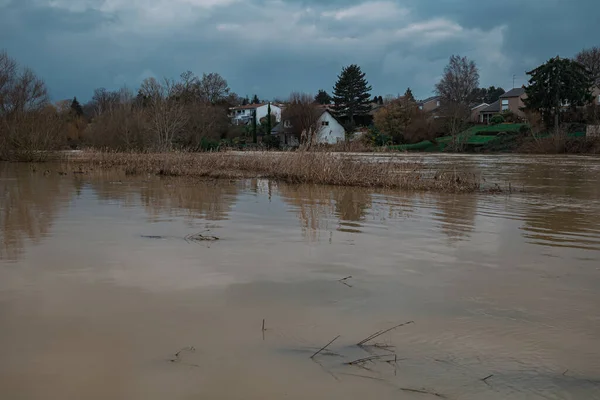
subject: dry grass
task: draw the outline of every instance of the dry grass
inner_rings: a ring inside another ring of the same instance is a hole
[[[212,153],[120,153],[84,152],[69,157],[66,161],[70,164],[82,164],[107,169],[118,168],[131,175],[142,174],[154,174],[168,176],[179,176],[225,178],[242,178],[257,177],[277,179],[291,183],[306,183],[366,187],[391,188],[420,191],[463,192],[472,192],[480,189],[479,179],[472,174],[460,173],[453,171],[432,171],[420,162],[407,161],[399,156],[386,157],[377,161],[339,153],[307,152],[258,152],[238,153],[232,152]]]

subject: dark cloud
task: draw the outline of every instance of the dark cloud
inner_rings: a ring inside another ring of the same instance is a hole
[[[600,3],[596,0],[514,0],[477,2],[470,0],[375,0],[371,1],[261,0],[0,0],[0,45],[21,62],[33,68],[46,79],[55,99],[71,97],[89,98],[95,87],[115,88],[125,84],[135,88],[145,76],[177,76],[184,71],[222,73],[234,90],[242,95],[256,93],[265,98],[284,97],[294,90],[313,92],[320,88],[330,90],[342,66],[351,63],[361,64],[374,88],[374,94],[399,94],[410,86],[418,97],[429,96],[449,56],[457,52],[476,60],[481,70],[482,85],[512,86],[512,75],[517,75],[517,85],[526,82],[525,71],[555,55],[571,56],[581,48],[600,44],[597,34],[597,17],[600,13]]]

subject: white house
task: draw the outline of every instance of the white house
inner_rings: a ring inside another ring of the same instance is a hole
[[[318,130],[316,136],[316,144],[334,144],[345,140],[345,129],[333,115],[327,110],[323,109],[321,114],[316,124]],[[278,135],[282,145],[287,145],[293,147],[299,146],[299,142],[297,137],[286,131],[291,131],[293,127],[290,120],[285,120],[282,122],[275,126],[272,130],[272,135]]]
[[[345,129],[338,121],[329,111],[325,110],[321,115],[317,123],[320,127],[317,134],[317,144],[334,144],[345,140]]]
[[[252,120],[253,113],[256,112],[256,119],[259,124],[261,119],[267,116],[268,110],[268,104],[266,103],[264,104],[253,104],[242,106],[230,108],[230,118],[232,119],[232,123],[237,125],[246,124]],[[271,104],[271,112],[275,117],[277,122],[281,122],[281,108],[275,105]]]

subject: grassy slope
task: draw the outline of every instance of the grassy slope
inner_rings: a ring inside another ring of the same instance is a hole
[[[473,126],[460,134],[467,137],[466,145],[471,148],[475,147],[486,146],[491,151],[505,151],[510,147],[509,142],[516,136],[513,136],[519,132],[520,128],[527,124],[500,124],[488,126]],[[436,152],[443,151],[448,143],[452,140],[452,136],[445,136],[437,139],[437,145],[429,141],[425,141],[414,144],[391,146],[388,148],[393,150],[408,151]],[[585,137],[585,132],[575,132],[568,135],[569,137],[574,138]],[[506,133],[506,135],[498,135],[498,133]]]
[[[520,128],[525,124],[498,124],[500,125],[486,126],[473,126],[460,134],[468,137],[466,142],[467,146],[477,146],[484,145],[492,141],[499,139],[499,136],[495,134],[500,132],[513,133],[518,133]],[[437,145],[432,143],[431,141],[425,141],[414,144],[391,146],[389,148],[395,150],[418,151],[443,151],[446,146],[446,144],[452,140],[452,136],[445,136],[437,139]]]

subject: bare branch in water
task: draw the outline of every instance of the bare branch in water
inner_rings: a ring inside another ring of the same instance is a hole
[[[311,359],[313,358],[328,347],[331,344],[338,339],[341,335],[339,335],[336,337],[328,343],[323,347],[316,352],[310,357]]]
[[[395,326],[386,330],[380,331],[377,332],[364,339],[357,344],[358,346],[362,346],[363,345],[367,342],[388,332],[402,326],[414,323],[414,321],[409,321]]]

